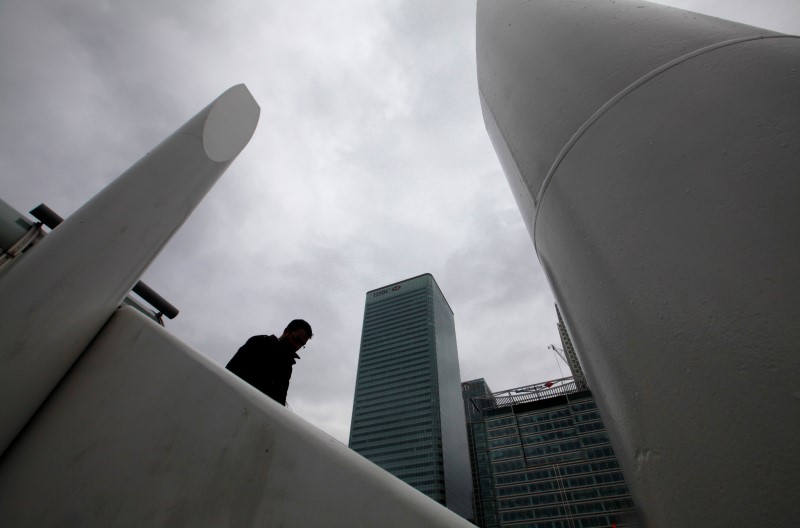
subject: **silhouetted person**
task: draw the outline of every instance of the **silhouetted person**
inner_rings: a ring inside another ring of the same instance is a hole
[[[298,319],[291,321],[279,338],[273,335],[261,335],[252,337],[242,346],[228,363],[226,368],[276,401],[285,406],[288,388],[295,360],[300,358],[296,352],[305,346],[306,342],[312,337],[312,330],[309,324],[303,320]]]

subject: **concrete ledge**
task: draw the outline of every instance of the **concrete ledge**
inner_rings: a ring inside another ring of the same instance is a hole
[[[271,400],[186,345],[131,308],[120,308],[0,461],[0,526],[316,526],[345,527],[361,526],[472,526],[467,522],[389,474]]]

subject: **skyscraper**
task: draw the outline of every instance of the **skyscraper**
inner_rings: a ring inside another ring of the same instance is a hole
[[[557,325],[563,348],[563,357],[571,371],[576,383],[580,386],[586,386],[586,379],[581,365],[573,346],[572,341],[557,305],[555,306],[558,319]]]
[[[462,393],[467,430],[473,486],[473,508],[474,515],[473,522],[483,527],[486,519],[494,519],[496,515],[495,492],[490,463],[488,457],[488,453],[484,415],[473,399],[491,397],[492,391],[482,377],[462,384]]]
[[[472,489],[466,431],[460,387],[460,378],[453,313],[432,275],[425,274],[367,292],[349,444],[352,449],[464,518],[470,518],[472,512],[471,497]]]
[[[630,495],[591,393],[584,384],[569,378],[541,383],[491,394],[483,378],[462,383],[462,390],[469,427],[476,502],[476,523],[483,528],[497,528],[521,526],[528,528],[579,528],[616,526],[633,528],[641,526]]]

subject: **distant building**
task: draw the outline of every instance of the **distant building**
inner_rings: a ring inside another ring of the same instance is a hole
[[[476,523],[483,528],[508,527],[543,528],[624,527],[639,526],[631,498],[590,391],[571,377],[491,394],[483,378],[462,383],[462,392],[470,437],[469,441],[473,465]]]
[[[431,274],[425,274],[367,292],[349,443],[352,449],[456,513],[468,519],[472,516],[470,467],[462,398],[460,394],[460,378],[453,313]]]
[[[491,397],[491,391],[484,379],[480,378],[462,384],[462,394],[467,425],[467,429],[473,490],[473,521],[479,524],[486,518],[494,518],[496,514],[495,493],[490,464],[488,458],[488,451],[484,420],[484,414],[471,399]]]
[[[555,306],[558,320],[557,325],[563,348],[564,359],[572,372],[572,376],[579,387],[586,386],[586,379],[583,370],[573,346],[572,341],[557,305]]]

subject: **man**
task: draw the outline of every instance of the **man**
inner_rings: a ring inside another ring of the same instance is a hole
[[[306,342],[312,337],[312,329],[306,321],[297,319],[290,322],[280,337],[263,335],[251,337],[237,352],[227,365],[226,368],[264,393],[282,405],[286,406],[286,397],[293,366],[299,357],[296,352],[305,346]]]

